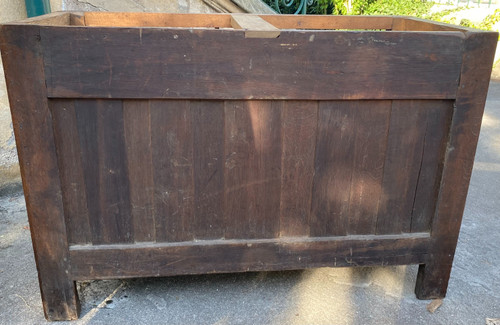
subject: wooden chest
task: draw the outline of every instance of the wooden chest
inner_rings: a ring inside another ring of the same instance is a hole
[[[79,280],[265,270],[283,270],[330,266],[420,264],[415,294],[422,299],[445,297],[472,167],[498,34],[403,17],[265,16],[201,15],[196,14],[90,13],[57,13],[0,27],[2,53],[45,314],[50,321],[78,318],[78,298],[74,283]]]

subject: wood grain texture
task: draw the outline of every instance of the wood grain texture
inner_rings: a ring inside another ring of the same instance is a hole
[[[74,100],[51,100],[49,104],[52,116],[54,129],[54,139],[57,150],[58,163],[60,174],[63,201],[64,205],[64,213],[68,239],[69,244],[83,244],[92,242],[92,234],[89,219],[89,214],[87,206],[87,200],[84,171],[82,165],[82,157],[80,151],[80,142],[78,133]]]
[[[498,35],[494,32],[468,32],[465,44],[464,55],[459,88],[455,104],[448,143],[445,156],[443,172],[435,215],[432,222],[432,236],[436,243],[431,247],[436,256],[432,262],[420,266],[415,290],[417,297],[421,299],[440,298],[446,295],[447,288],[461,223],[480,129]]]
[[[328,30],[343,29],[364,30],[362,29],[373,30],[391,30],[393,22],[393,17],[387,16],[350,16],[308,15],[278,15],[272,14],[270,15],[260,15],[260,17],[280,29]]]
[[[311,233],[317,236],[329,235],[366,234],[374,233],[377,220],[377,214],[380,198],[383,192],[382,183],[386,145],[391,107],[391,101],[334,101],[320,103],[320,110],[318,118],[318,129],[315,164],[315,173],[313,193]]]
[[[412,213],[411,226],[411,232],[418,232],[429,231],[431,226],[431,222],[434,215],[442,172],[444,157],[452,118],[453,108],[453,102],[449,101],[434,101],[430,102],[422,101],[419,105],[420,109],[424,110],[426,115],[426,120],[424,144],[421,165],[419,173]]]
[[[131,213],[129,184],[128,177],[128,166],[125,145],[122,101],[118,100],[97,100],[98,142],[98,149],[100,212],[101,224],[103,228],[103,243],[108,243],[133,242],[135,237],[133,231],[134,227]]]
[[[63,201],[61,195],[61,187],[51,114],[49,109],[44,79],[42,48],[40,41],[40,31],[38,26],[4,26],[0,27],[0,47],[5,71],[15,135],[33,246],[38,273],[42,300],[45,316],[49,320],[66,320],[78,318],[79,302],[74,281],[68,277],[70,268],[67,235],[65,224]]]
[[[78,315],[78,299],[73,280],[146,276],[291,269],[314,267],[421,263],[415,291],[419,299],[439,298],[445,295],[458,237],[498,34],[398,17],[326,17],[258,16],[281,30],[279,39],[248,39],[244,31],[231,28],[230,15],[113,14],[107,13],[67,14],[52,15],[0,27],[0,45],[4,62],[32,238],[46,317],[51,320],[75,319]],[[396,31],[326,30],[333,29],[391,29]],[[85,24],[116,26],[86,28]]]
[[[393,21],[392,28],[393,31],[460,31],[462,32],[471,31],[471,29],[466,27],[448,24],[432,21],[422,19],[414,17],[393,17]]]
[[[225,141],[224,136],[224,125],[225,121],[224,108],[224,102],[220,101],[191,101],[190,105],[192,120],[193,137],[194,173],[194,215],[193,232],[196,239],[209,239],[222,238],[224,235],[224,180],[225,168],[224,145]]]
[[[241,99],[306,99],[315,100],[338,99],[443,99],[455,97],[458,81],[464,35],[459,32],[394,33],[374,32],[282,31],[278,39],[246,39],[242,30],[172,29],[88,28],[71,26],[54,28],[42,27],[47,88],[49,97],[104,98]],[[373,65],[374,57],[379,61]]]
[[[348,217],[346,223],[348,234],[374,234],[376,229],[377,215],[380,199],[384,191],[383,186],[384,163],[387,147],[387,135],[389,131],[389,124],[391,113],[391,101],[365,101],[353,103],[354,116],[353,127],[355,131],[354,145],[350,149],[353,153],[351,165],[352,167],[350,187],[343,190],[349,192]]]
[[[101,212],[100,213],[99,170],[98,136],[97,105],[96,101],[82,101],[76,100],[74,104],[75,108],[76,124],[76,129],[78,133],[80,148],[81,161],[84,177],[85,194],[87,202],[87,207],[89,215],[89,223],[92,236],[92,242],[97,244],[104,242],[104,236],[100,218]]]
[[[84,100],[75,102],[77,125],[81,148],[90,223],[93,237],[92,242],[96,244],[113,243],[124,243],[133,241],[133,224],[130,206],[130,197],[129,182],[127,178],[127,163],[125,149],[122,102],[115,100]]]
[[[280,30],[258,16],[254,15],[240,14],[232,14],[231,17],[231,24],[233,28],[238,29],[243,29],[245,32],[245,38],[277,38],[280,34]]]
[[[225,172],[224,177],[225,201],[225,238],[269,238],[276,237],[279,233],[280,190],[281,186],[281,111],[283,106],[283,102],[259,101],[226,101],[225,106]]]
[[[202,27],[211,28],[231,28],[231,15],[211,14],[183,14],[167,13],[123,12],[119,13],[115,12],[84,12],[86,26],[91,26],[95,27],[99,26],[114,27],[155,27],[198,28]]]
[[[283,106],[281,119],[282,135],[281,177],[280,232],[280,237],[303,236],[308,236],[309,232],[312,191],[314,172],[314,162],[318,121],[318,103],[306,101],[285,101]]]
[[[154,214],[156,237],[156,241],[160,242],[165,241],[184,241],[193,239],[194,193],[193,164],[193,142],[192,121],[188,101],[154,101],[150,101],[151,118],[153,174],[155,184],[154,203]]]
[[[70,19],[69,24],[72,26],[85,26],[85,19],[84,12],[70,12]]]
[[[149,101],[125,100],[123,103],[123,111],[124,137],[127,166],[127,173],[130,201],[131,216],[133,225],[133,237],[136,242],[155,240],[155,227],[153,203],[154,190],[153,169],[151,138],[151,118],[149,105]]]
[[[352,170],[352,165],[354,154],[353,150],[355,139],[355,127],[354,122],[355,106],[359,102],[338,101],[334,102],[320,102],[319,107],[314,179],[312,194],[312,206],[310,230],[312,236],[343,235],[347,233],[349,203]]]
[[[70,250],[72,267],[71,276],[75,279],[105,279],[117,277],[122,278],[144,276],[163,276],[183,274],[196,274],[226,272],[289,270],[328,266],[379,266],[383,265],[424,263],[428,261],[427,251],[430,244],[429,235],[424,233],[398,236],[349,236],[318,238],[240,240],[219,240],[181,244],[114,245],[87,247],[74,247]]]
[[[231,15],[227,14],[183,14],[161,13],[125,13],[97,12],[85,12],[85,21],[87,26],[130,27],[181,27],[188,28],[193,27],[218,28],[231,28]],[[359,29],[384,30],[392,28],[393,18],[386,16],[341,16],[311,15],[285,15],[266,14],[257,16],[268,22],[280,29],[313,29],[317,30],[326,29]]]
[[[377,218],[376,229],[376,234],[384,234],[409,232],[411,225],[411,217],[424,145],[426,118],[426,112],[420,107],[421,101],[393,101],[391,111],[382,185],[383,194],[380,199]]]

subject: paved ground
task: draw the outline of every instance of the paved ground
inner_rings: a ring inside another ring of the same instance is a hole
[[[427,301],[418,301],[413,294],[417,266],[362,268],[326,268],[302,271],[171,277],[167,278],[85,282],[78,285],[82,303],[82,318],[70,324],[324,324],[486,324],[486,318],[500,318],[500,96],[500,83],[494,81],[491,86],[463,223],[447,297],[440,308],[433,315],[426,310]],[[0,197],[0,324],[44,324],[32,251],[23,196],[19,193]]]

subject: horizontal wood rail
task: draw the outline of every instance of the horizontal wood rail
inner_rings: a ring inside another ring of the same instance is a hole
[[[240,29],[244,27],[236,25],[232,14],[190,14],[156,13],[114,12],[55,12],[50,14],[9,23],[10,24],[29,24],[47,26],[77,26],[100,27],[124,27],[141,28],[145,27],[192,28],[235,28]],[[258,20],[261,26],[266,22],[278,29],[333,30],[339,29],[346,30],[383,30],[406,31],[456,31],[464,33],[475,30],[466,27],[428,21],[414,17],[398,16],[338,16],[316,15],[263,15],[235,14],[240,17],[235,20],[249,19]],[[267,25],[267,29],[272,29]]]
[[[44,56],[44,65],[48,98],[121,98],[222,99],[289,99],[312,100],[357,99],[455,99],[462,59],[463,36],[461,32],[438,32],[425,36],[420,33],[394,32],[353,32],[311,31],[295,32],[282,30],[279,38],[257,39],[245,38],[243,30],[132,29],[106,28],[42,27],[40,33]]]
[[[74,280],[136,277],[143,276],[159,276],[224,272],[263,271],[310,268],[321,266],[346,266],[412,264],[425,263],[431,242],[429,232],[395,235],[355,235],[334,237],[261,239],[251,240],[208,240],[188,242],[162,243],[143,243],[89,246],[70,246],[71,275]]]

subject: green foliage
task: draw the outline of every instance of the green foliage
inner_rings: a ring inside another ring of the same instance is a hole
[[[333,5],[333,10],[332,14],[337,15],[347,15],[348,13],[348,7],[346,1],[342,0],[331,0],[331,1]]]
[[[369,15],[398,15],[415,16],[420,17],[429,12],[429,11],[433,4],[432,2],[423,1],[419,0],[380,0],[372,3],[367,7],[363,13]]]
[[[378,0],[355,0],[357,1],[353,1],[352,6],[351,14],[354,15],[360,15],[367,14],[367,10]]]
[[[360,15],[364,14],[373,15],[416,15],[420,16],[427,12],[433,4],[424,0],[341,0],[316,0],[313,5],[307,7],[307,13],[310,14]],[[279,9],[283,13],[293,14],[299,8],[300,0],[296,0],[288,8],[284,5],[282,0],[278,0]],[[276,0],[263,0],[270,6],[276,9]]]
[[[487,16],[480,24],[472,28],[475,28],[487,30],[492,30],[495,24],[497,24],[500,20],[500,9],[496,9],[493,13],[493,14]]]
[[[469,20],[464,18],[460,21],[459,25],[466,27],[479,29],[486,30],[493,30],[494,25],[500,21],[500,9],[496,9],[493,14],[487,16],[482,22],[478,23],[474,23]],[[500,37],[499,35],[499,39],[500,41]]]
[[[489,15],[480,23],[474,23],[465,18],[458,22],[456,17],[452,17],[454,13],[465,9],[465,7],[459,7],[452,9],[439,11],[432,14],[429,13],[431,8],[434,4],[432,1],[422,0],[324,0],[316,0],[312,5],[307,7],[307,14],[314,14],[354,15],[393,15],[414,16],[446,23],[457,24],[467,27],[488,30],[492,30],[494,25],[500,21],[500,9],[497,9],[493,14]],[[281,12],[291,14],[296,12],[300,4],[300,0],[287,0],[287,2],[293,1],[289,7],[284,5],[282,0],[278,0],[278,4]],[[276,9],[276,0],[262,0],[272,7]]]
[[[446,10],[435,13],[431,15],[426,15],[422,18],[424,18],[445,23],[455,24],[466,27],[485,30],[493,30],[495,25],[500,21],[500,9],[496,9],[493,13],[485,17],[484,20],[479,23],[473,22],[466,18],[462,18],[458,23],[457,18],[450,15],[459,11],[464,10],[464,7],[456,8],[456,9]]]
[[[443,22],[448,18],[444,18],[450,15],[461,11],[467,8],[467,7],[462,6],[456,8],[438,11],[432,14],[427,14],[422,16],[421,18],[422,18]]]

